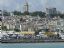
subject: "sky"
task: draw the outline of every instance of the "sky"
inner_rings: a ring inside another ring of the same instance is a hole
[[[58,9],[56,10],[63,11],[64,11],[64,0],[27,0],[29,4],[29,10],[30,12],[37,11],[46,11],[44,10],[48,7],[54,7]],[[24,10],[24,8],[25,0],[0,0],[0,9],[9,10],[7,11],[12,11],[17,10],[23,12]]]

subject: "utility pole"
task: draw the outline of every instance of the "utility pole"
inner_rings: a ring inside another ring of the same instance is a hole
[[[46,2],[46,6],[45,4],[46,8],[45,13],[46,11],[46,17],[45,21],[46,25],[46,29],[48,29],[48,14],[47,10],[48,6],[48,0]]]
[[[50,0],[47,0],[46,5],[46,23],[47,29],[49,29],[50,31],[51,26],[49,24],[51,18],[50,17],[49,10],[50,12],[49,8],[51,7],[49,3]]]

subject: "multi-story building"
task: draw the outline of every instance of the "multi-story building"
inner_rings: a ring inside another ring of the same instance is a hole
[[[53,15],[57,14],[57,12],[56,8],[46,8],[46,13],[48,17],[54,17],[51,15]]]

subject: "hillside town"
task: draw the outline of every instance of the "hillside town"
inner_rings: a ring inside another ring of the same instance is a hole
[[[26,3],[25,8],[26,6],[25,13],[24,11],[25,15],[19,15],[21,16],[17,15],[14,15],[12,12],[11,15],[7,16],[3,15],[3,11],[0,10],[0,38],[1,42],[35,42],[50,41],[54,41],[52,42],[56,41],[54,42],[59,41],[57,42],[61,41],[62,42],[63,41],[64,43],[64,19],[59,16],[61,15],[57,15],[56,17],[56,14],[60,13],[55,9],[57,8],[46,8],[45,17],[41,17],[38,13],[36,16],[33,16],[29,15],[28,7],[28,3]]]

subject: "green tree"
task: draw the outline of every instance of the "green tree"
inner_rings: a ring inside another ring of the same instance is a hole
[[[5,26],[0,27],[3,28],[1,29],[7,31],[7,27]]]
[[[40,11],[36,11],[29,14],[32,16],[36,16],[39,15],[41,17],[45,17],[45,14],[47,13]]]
[[[19,11],[13,11],[14,16],[15,15],[18,15],[19,16],[24,14]]]
[[[10,12],[9,12],[5,10],[3,12],[4,17],[5,16],[10,16]]]
[[[25,10],[24,15],[29,15],[29,13],[30,12],[26,11]]]
[[[19,32],[20,32],[20,30],[15,28],[14,31]]]

